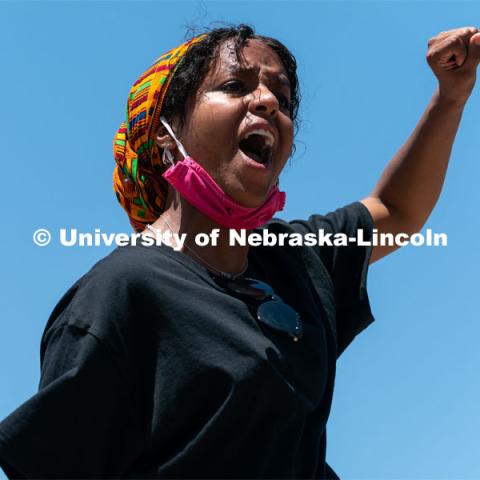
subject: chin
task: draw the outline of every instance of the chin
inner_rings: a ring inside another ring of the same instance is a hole
[[[246,180],[233,182],[229,185],[220,186],[225,193],[229,196],[237,203],[242,206],[250,208],[255,208],[261,206],[266,200],[274,184],[273,178],[271,181],[266,180],[253,182],[251,178]]]

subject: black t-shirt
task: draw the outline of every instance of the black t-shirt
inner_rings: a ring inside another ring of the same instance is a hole
[[[259,324],[246,303],[222,289],[202,266],[189,257],[166,246],[137,246],[118,247],[72,286],[52,311],[41,342],[41,377],[39,391],[0,424],[0,463],[9,477],[18,478],[317,478],[336,477],[325,461],[326,438],[325,427],[330,410],[337,357],[363,328],[373,321],[366,290],[366,278],[371,246],[250,247],[247,275],[269,283],[280,297],[301,315],[304,331],[302,339],[295,343],[288,334]],[[353,238],[361,228],[369,240],[373,227],[371,215],[358,201],[325,216],[313,215],[307,220],[283,221],[275,218],[263,227],[274,233],[343,232]]]

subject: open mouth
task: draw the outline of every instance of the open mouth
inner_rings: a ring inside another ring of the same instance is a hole
[[[270,163],[272,156],[272,147],[274,139],[272,134],[265,130],[253,130],[244,138],[240,140],[239,145],[240,150],[247,156],[256,162],[264,165]]]

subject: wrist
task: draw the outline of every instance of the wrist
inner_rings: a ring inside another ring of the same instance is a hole
[[[442,89],[440,85],[436,91],[434,95],[434,102],[440,106],[447,108],[456,109],[463,109],[465,106],[471,94],[471,90],[468,92],[454,92]]]

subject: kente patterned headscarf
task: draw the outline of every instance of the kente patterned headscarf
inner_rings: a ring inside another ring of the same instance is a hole
[[[113,175],[113,187],[118,200],[127,213],[131,224],[136,232],[140,232],[150,223],[156,220],[164,209],[167,192],[167,183],[161,176],[167,167],[162,161],[155,143],[155,137],[160,124],[160,116],[165,96],[175,72],[176,67],[191,45],[205,38],[207,35],[200,35],[171,50],[157,59],[148,70],[144,72],[134,84],[130,91],[127,103],[126,121],[122,123],[115,136],[113,148],[116,165]]]

